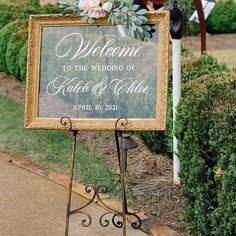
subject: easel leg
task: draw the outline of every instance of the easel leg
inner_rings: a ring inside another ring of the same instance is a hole
[[[78,131],[73,131],[73,140],[72,155],[71,164],[70,175],[70,179],[68,193],[68,201],[67,206],[66,219],[65,232],[65,236],[68,236],[69,230],[69,221],[71,205],[72,188],[74,175],[74,170],[75,154],[76,144]]]
[[[126,214],[128,213],[127,204],[126,193],[125,189],[125,185],[126,179],[125,181],[126,163],[126,152],[123,148],[123,143],[121,139],[121,150],[120,167],[120,180],[121,184],[122,198],[122,208],[123,226],[123,236],[126,236]],[[122,137],[122,133],[121,131],[121,135]]]

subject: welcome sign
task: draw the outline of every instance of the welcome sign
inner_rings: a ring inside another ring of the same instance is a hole
[[[65,129],[60,122],[61,117],[69,117],[73,124],[73,129],[82,130],[114,130],[116,120],[121,117],[127,118],[128,123],[125,129],[132,130],[164,130],[166,125],[167,88],[168,72],[169,19],[168,12],[148,14],[148,27],[152,27],[153,37],[145,42],[129,37],[125,28],[121,25],[114,26],[107,24],[106,19],[100,19],[92,24],[83,23],[78,16],[46,15],[31,16],[29,31],[29,45],[27,78],[25,127],[40,129]]]

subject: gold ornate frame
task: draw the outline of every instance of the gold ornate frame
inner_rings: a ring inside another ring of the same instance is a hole
[[[71,15],[36,15],[30,16],[29,33],[28,59],[25,106],[25,128],[42,129],[53,129],[62,130],[69,129],[60,123],[60,117],[56,118],[38,117],[39,98],[40,66],[41,32],[42,27],[47,26],[85,25],[90,25],[81,21],[80,17]],[[158,103],[156,110],[157,114],[158,114],[156,119],[128,119],[128,124],[125,126],[118,125],[119,130],[166,130],[166,124],[167,98],[168,76],[169,52],[169,12],[165,11],[160,12],[153,12],[147,14],[149,24],[158,24],[159,26],[158,62],[157,91],[158,94],[157,99]],[[94,118],[72,118],[72,130],[114,130],[115,128],[116,119],[106,118],[102,119]],[[92,25],[109,25],[106,18],[102,18],[93,23]]]

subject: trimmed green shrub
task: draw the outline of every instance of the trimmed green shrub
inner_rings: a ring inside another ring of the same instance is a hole
[[[189,81],[194,80],[203,75],[206,75],[213,72],[213,71],[217,71],[228,72],[226,65],[222,64],[218,64],[215,58],[207,54],[205,54],[199,58],[195,58],[189,50],[183,47],[182,50],[182,54],[184,57],[182,63],[182,83],[183,85]],[[173,136],[173,131],[172,133],[173,127],[172,92],[172,68],[170,71],[169,85],[168,96],[167,131],[163,132],[156,131],[154,132],[139,132],[139,134],[146,143],[150,148],[154,152],[163,154],[168,154],[172,155],[173,149],[172,151],[173,143],[172,144]],[[184,91],[183,91],[181,96],[185,96]]]
[[[161,154],[167,154],[168,147],[167,142],[168,144],[167,136],[166,132],[161,133],[153,131],[145,132],[146,131],[137,132],[139,133],[137,134],[142,138],[145,143],[153,152]]]
[[[0,71],[8,72],[12,73],[19,78],[19,69],[17,59],[15,52],[19,53],[19,51],[24,43],[25,39],[19,41],[15,39],[11,39],[11,35],[18,31],[19,27],[27,29],[29,15],[34,14],[51,14],[60,13],[58,7],[49,4],[43,7],[38,8],[32,7],[28,7],[22,8],[18,7],[0,6],[0,13],[3,12],[0,16],[4,21],[3,23],[0,21],[0,27],[2,23],[3,24],[7,24],[2,28],[0,30]],[[21,64],[25,61],[26,64],[26,60],[25,58],[21,60]],[[7,23],[13,19],[17,19],[13,22]],[[8,47],[8,42],[12,42],[10,47]],[[7,49],[8,48],[8,55],[6,55]],[[27,66],[20,65],[22,68]],[[27,22],[23,25],[22,22]],[[12,66],[16,63],[14,67]],[[7,64],[6,62],[7,59]]]
[[[40,14],[54,14],[61,13],[61,11],[58,7],[58,6],[50,4],[48,4],[43,7],[33,8],[35,7],[30,7],[24,8],[22,9],[22,13],[23,17],[27,17],[28,19],[29,15]]]
[[[182,83],[185,84],[185,83],[200,77],[200,76],[209,74],[210,73],[216,71],[229,71],[229,70],[225,64],[218,64],[216,59],[212,56],[207,54],[203,54],[200,58],[196,59],[197,58],[184,58],[182,64]]]
[[[60,10],[57,6],[49,4],[44,6],[45,7],[40,7],[36,5],[32,5],[24,6],[23,8],[20,6],[11,6],[3,4],[4,5],[0,5],[0,29],[10,22],[17,20],[21,20],[28,19],[29,15],[34,14],[51,14],[60,13]]]
[[[185,210],[185,215],[184,219],[192,235],[201,235],[206,236],[210,235],[221,236],[232,236],[236,234],[236,178],[235,174],[236,166],[236,105],[235,101],[236,95],[236,74],[228,71],[215,71],[190,81],[183,86],[184,95],[178,108],[176,127],[175,132],[179,142],[178,149],[181,162],[181,176],[184,186],[183,193],[187,200]]]
[[[19,24],[19,23],[15,21],[16,22],[12,22],[3,27],[0,31],[0,71],[8,72],[6,63],[5,59],[5,55],[7,50],[7,45],[10,38],[12,34],[18,30]]]
[[[27,80],[26,79],[27,63],[27,55],[28,45],[28,41],[25,41],[25,42],[19,53],[18,61],[18,65],[20,69],[20,79],[23,81]]]
[[[38,0],[9,0],[11,1],[7,0],[0,0],[0,5],[7,5],[13,7],[18,6],[22,8],[23,7],[33,6],[34,7],[39,7],[40,5],[40,1]]]
[[[20,30],[16,33],[13,33],[7,45],[7,48],[5,56],[6,60],[7,70],[10,74],[14,75],[16,78],[20,78],[20,67],[18,62],[20,57],[20,51],[21,49],[24,45],[27,40],[28,32],[27,27],[26,30]],[[21,27],[25,28],[26,26],[24,27],[24,23],[22,23]]]
[[[206,22],[206,26],[207,32],[214,34],[221,33],[236,33],[236,2],[233,0],[227,0],[229,1],[221,2],[217,3],[215,7],[209,16]]]
[[[11,7],[7,5],[0,5],[0,29],[6,25],[10,22],[15,21],[17,17],[18,14],[15,13],[15,8]]]
[[[40,0],[28,0],[30,5],[38,7],[40,7]]]
[[[28,18],[29,14],[36,14],[33,12],[36,12],[38,8],[39,10],[40,4],[39,6],[39,1],[31,1],[33,3],[30,3],[30,1],[19,1],[16,2],[10,1],[6,2],[3,3],[5,4],[0,4],[0,29],[9,23],[16,20],[20,19],[24,19]]]

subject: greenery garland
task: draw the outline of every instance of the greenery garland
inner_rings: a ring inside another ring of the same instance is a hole
[[[149,38],[151,38],[154,31],[150,25],[146,25],[147,20],[146,13],[147,13],[146,9],[142,9],[140,5],[133,4],[132,1],[116,0],[59,0],[59,5],[63,10],[64,14],[68,13],[72,13],[78,15],[82,17],[81,20],[88,23],[94,23],[96,19],[101,18],[108,16],[107,18],[109,23],[113,25],[122,24],[128,29],[128,35],[137,39],[143,41]]]

